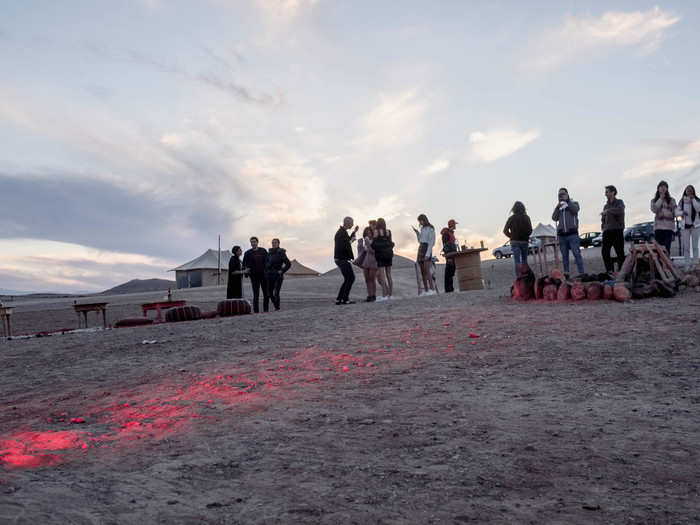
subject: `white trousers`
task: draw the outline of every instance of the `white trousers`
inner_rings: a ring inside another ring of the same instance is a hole
[[[686,271],[696,266],[699,259],[698,245],[700,238],[700,227],[693,227],[695,228],[681,230],[681,239],[684,257],[684,263]],[[692,251],[692,258],[691,255],[691,249]]]

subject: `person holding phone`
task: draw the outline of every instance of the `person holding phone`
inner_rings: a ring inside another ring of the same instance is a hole
[[[419,230],[412,226],[413,231],[416,235],[419,245],[418,253],[416,261],[420,268],[423,282],[424,291],[418,295],[435,295],[436,293],[432,276],[432,249],[435,243],[435,230],[425,214],[420,214],[417,218],[420,228]]]
[[[336,305],[354,304],[349,298],[349,294],[355,279],[354,273],[350,262],[354,257],[351,243],[355,240],[355,236],[358,230],[356,225],[351,235],[347,231],[353,228],[354,222],[353,218],[348,216],[344,218],[343,223],[339,228],[335,235],[334,242],[334,260],[341,272],[344,280],[339,290],[336,300]]]
[[[697,265],[699,257],[698,250],[698,245],[700,238],[700,199],[697,197],[694,186],[688,185],[685,189],[676,210],[677,215],[681,217],[681,242],[683,250],[685,271],[689,271]]]
[[[584,274],[584,269],[583,260],[580,251],[580,239],[578,229],[578,215],[580,208],[578,202],[571,199],[566,188],[560,188],[558,192],[558,201],[556,206],[552,215],[552,220],[557,221],[557,236],[562,258],[564,273],[568,275],[570,266],[569,261],[569,251],[572,251],[578,270],[579,274]]]

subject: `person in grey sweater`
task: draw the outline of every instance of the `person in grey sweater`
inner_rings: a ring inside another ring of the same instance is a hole
[[[552,215],[552,220],[557,221],[557,233],[558,241],[563,261],[564,273],[569,274],[569,250],[573,254],[579,274],[584,274],[584,266],[582,257],[580,251],[580,239],[578,229],[578,215],[580,208],[578,202],[571,199],[566,188],[560,188],[558,192],[558,202]]]
[[[668,189],[668,184],[662,180],[657,186],[657,190],[650,204],[650,208],[654,216],[654,237],[657,242],[666,248],[667,254],[671,254],[671,245],[673,240],[675,229],[675,219],[676,201],[670,195]]]

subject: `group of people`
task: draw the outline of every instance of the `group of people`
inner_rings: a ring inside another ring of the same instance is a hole
[[[698,242],[700,238],[700,202],[692,185],[687,186],[679,203],[670,196],[667,182],[660,181],[650,204],[651,211],[654,215],[654,237],[670,255],[672,241],[676,230],[675,223],[677,217],[681,218],[681,243],[683,247],[685,271],[695,266],[698,262]],[[607,185],[604,190],[606,201],[601,213],[602,245],[601,252],[606,272],[613,273],[615,261],[619,272],[625,259],[624,249],[625,207],[623,200],[617,197],[617,189],[612,185]],[[566,188],[559,188],[558,199],[551,218],[557,223],[557,238],[562,257],[564,272],[568,274],[570,269],[569,252],[573,255],[579,274],[584,274],[584,265],[580,250],[579,223],[578,217],[580,210],[579,203],[571,198]],[[511,239],[516,277],[519,264],[527,262],[532,225],[522,202],[516,201],[504,228],[504,234]],[[616,258],[611,258],[611,251],[614,247]]]
[[[259,239],[254,235],[250,240],[250,249],[243,254],[241,247],[237,245],[232,247],[232,256],[229,262],[228,270],[227,299],[235,299],[243,297],[242,281],[244,276],[249,278],[252,287],[253,299],[253,309],[255,313],[259,313],[259,297],[261,289],[263,294],[263,311],[268,313],[271,300],[276,311],[280,309],[280,293],[285,273],[291,268],[291,263],[286,254],[286,250],[280,247],[280,241],[276,238],[271,241],[272,247],[268,250],[259,246]]]
[[[358,240],[357,235],[359,227],[354,225],[353,217],[345,217],[334,238],[334,260],[344,278],[336,299],[336,305],[353,304],[349,297],[355,278],[352,264],[362,268],[367,290],[366,302],[384,301],[392,299],[393,289],[393,282],[391,274],[394,244],[391,232],[387,227],[384,218],[370,220]],[[420,270],[423,289],[418,293],[422,296],[437,294],[433,273],[433,250],[436,240],[435,229],[425,214],[420,214],[417,218],[419,228],[412,227],[419,244],[416,262]],[[451,219],[442,231],[443,253],[457,252],[457,245],[454,235],[457,222]],[[445,274],[445,292],[454,291],[453,280],[455,269],[454,259],[448,258]],[[357,240],[358,246],[358,253],[356,258],[351,244]],[[381,296],[377,296],[377,282],[381,289]]]

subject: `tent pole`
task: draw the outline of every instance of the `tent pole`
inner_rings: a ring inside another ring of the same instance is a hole
[[[218,236],[218,261],[217,282],[217,286],[220,286],[221,263],[221,248],[220,233]]]

